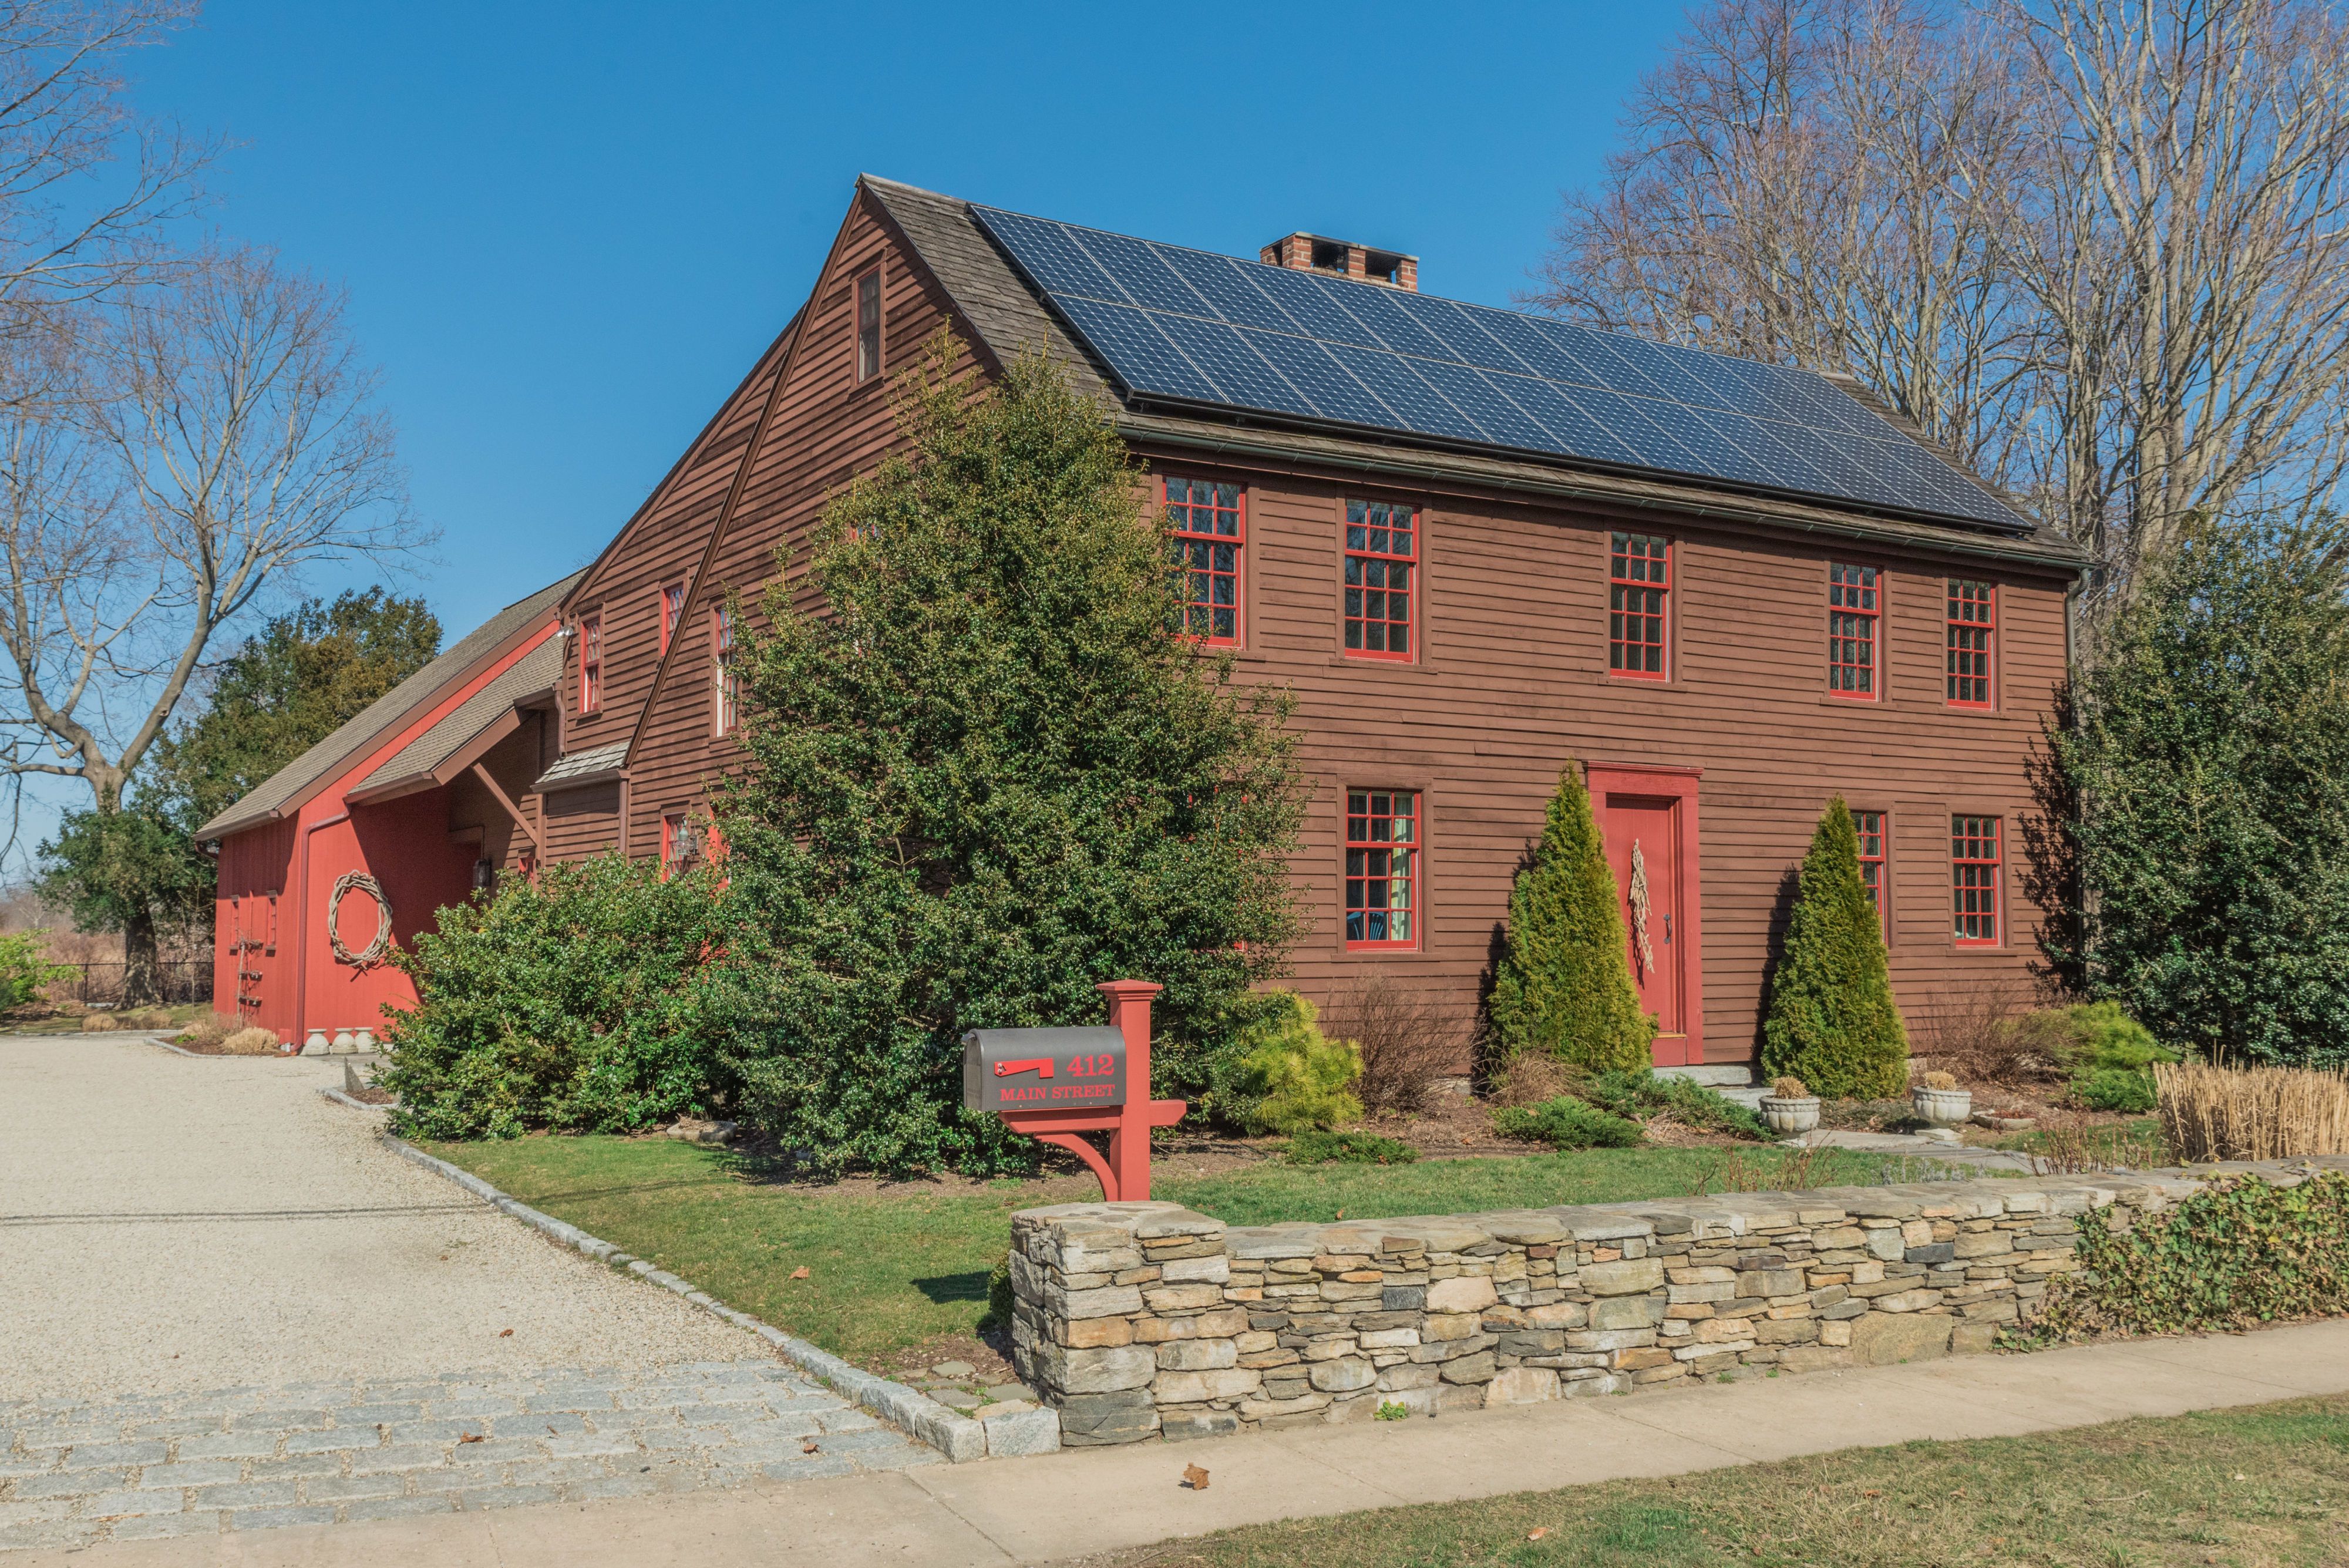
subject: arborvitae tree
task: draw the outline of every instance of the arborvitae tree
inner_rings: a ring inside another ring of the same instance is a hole
[[[1286,864],[1302,812],[1283,691],[1237,684],[1232,662],[1174,634],[1179,603],[1161,531],[1139,504],[1147,485],[1098,409],[1043,361],[1018,361],[985,393],[948,376],[953,347],[941,341],[899,395],[905,449],[840,494],[823,515],[810,564],[791,566],[762,600],[771,631],[743,637],[745,774],[719,809],[734,895],[755,915],[719,971],[741,989],[740,1020],[723,1048],[740,1070],[748,1116],[830,1167],[989,1168],[1032,1161],[1034,1145],[959,1108],[961,1035],[970,1028],[1100,1023],[1098,981],[1128,976],[1160,981],[1154,1087],[1195,1096],[1261,1000],[1250,987],[1278,972],[1299,920]]]
[[[1579,769],[1569,763],[1548,806],[1543,837],[1531,865],[1518,874],[1512,892],[1506,949],[1498,962],[1489,1007],[1494,1035],[1503,1059],[1536,1050],[1596,1071],[1648,1069],[1657,1021],[1641,1010],[1631,975],[1620,898]]]
[[[1907,1084],[1909,1050],[1904,1023],[1892,994],[1879,915],[1862,877],[1856,829],[1844,799],[1830,801],[1805,857],[1781,958],[1772,977],[1762,1059],[1767,1075],[1798,1076],[1817,1094],[1836,1098],[1878,1099],[1899,1095]]]

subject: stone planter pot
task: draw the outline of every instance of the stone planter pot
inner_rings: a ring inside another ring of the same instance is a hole
[[[1784,1098],[1774,1096],[1763,1096],[1760,1100],[1760,1113],[1766,1126],[1774,1132],[1787,1135],[1800,1134],[1816,1128],[1819,1119],[1820,1101],[1818,1097]]]
[[[1916,1113],[1920,1118],[1939,1126],[1953,1126],[1965,1122],[1971,1114],[1971,1091],[1963,1088],[1945,1090],[1919,1086],[1912,1089],[1912,1104]]]

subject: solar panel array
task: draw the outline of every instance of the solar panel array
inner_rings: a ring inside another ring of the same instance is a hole
[[[975,216],[1131,394],[1526,452],[2024,530],[2031,525],[1946,462],[1819,375],[1603,333],[1567,323],[1229,257],[977,206]]]

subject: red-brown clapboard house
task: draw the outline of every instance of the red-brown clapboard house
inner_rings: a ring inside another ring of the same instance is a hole
[[[415,992],[404,974],[384,962],[384,939],[404,945],[436,924],[437,911],[488,884],[499,866],[526,870],[537,861],[543,827],[522,800],[559,753],[557,692],[566,667],[558,609],[576,574],[506,607],[198,830],[198,838],[219,843],[213,1002],[291,1045],[323,1050],[380,1025],[385,1003],[412,1004]]]
[[[1585,768],[1625,898],[1642,998],[1662,1024],[1655,1058],[1738,1077],[1754,1056],[1770,939],[1819,812],[1838,793],[1857,814],[1899,991],[1913,1018],[1961,988],[2024,974],[2036,920],[2019,863],[2028,757],[2065,665],[2066,602],[2083,556],[1959,468],[1857,384],[1633,340],[1418,293],[1418,257],[1297,234],[1237,259],[1018,215],[869,177],[860,180],[814,290],[653,495],[566,596],[561,757],[531,792],[548,857],[685,855],[713,782],[737,764],[726,594],[739,588],[748,615],[781,559],[796,571],[823,504],[895,441],[886,388],[944,325],[965,345],[957,372],[984,381],[1021,352],[1044,351],[1100,398],[1179,524],[1198,638],[1233,648],[1246,677],[1291,687],[1314,800],[1293,873],[1315,919],[1294,958],[1296,984],[1319,1000],[1373,967],[1440,995],[1466,1041],[1511,887],[1564,766]]]

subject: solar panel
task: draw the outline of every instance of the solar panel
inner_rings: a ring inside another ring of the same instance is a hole
[[[1568,323],[1257,263],[977,206],[977,220],[1131,395],[1547,455],[2027,531],[2030,524],[1944,461],[1822,376],[1615,335]]]

